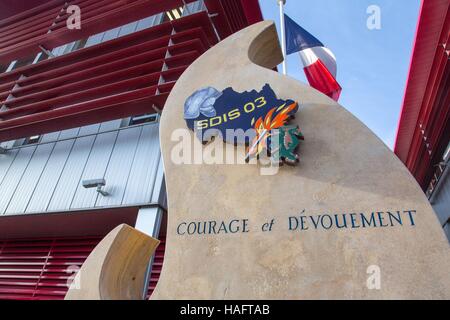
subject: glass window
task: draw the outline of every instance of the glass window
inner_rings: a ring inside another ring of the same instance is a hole
[[[156,113],[152,113],[154,114],[147,114],[135,116],[131,117],[129,121],[128,126],[130,126],[147,123],[153,123],[158,121],[159,117],[160,116]]]
[[[60,56],[77,50],[83,48],[86,44],[88,39],[82,39],[54,48],[51,53],[55,56]]]
[[[40,53],[36,56],[34,62],[33,60],[33,64],[39,63],[39,62],[47,59],[50,57],[45,53],[42,52]]]
[[[139,20],[138,23],[136,30],[136,31],[140,31],[144,29],[152,27],[158,25],[162,23],[164,19],[165,13],[160,13],[155,15]]]
[[[138,22],[139,21],[136,21],[125,25],[121,27],[118,35],[119,37],[130,34],[134,32],[135,32]]]
[[[36,136],[32,136],[26,139],[25,138],[25,143],[23,144],[33,144],[38,143],[41,137],[40,135],[34,135]]]
[[[119,34],[120,28],[121,27],[117,27],[117,28],[112,29],[105,32],[104,36],[101,42],[104,42],[117,38]]]
[[[183,15],[183,7],[179,7],[172,10],[166,11],[165,16],[165,21],[169,20],[170,21],[178,19],[182,17]]]
[[[80,49],[84,47],[87,41],[87,39],[82,39],[73,42],[66,45],[62,53],[62,54],[66,54]]]
[[[72,51],[78,50],[84,48],[87,42],[87,38],[85,39],[79,40],[75,42],[74,47],[73,46]]]
[[[104,35],[104,32],[97,34],[89,37],[86,42],[85,47],[89,47],[100,43],[101,42]]]
[[[206,7],[203,0],[199,0],[199,1],[192,2],[185,5],[183,13],[183,16],[185,16],[206,10]]]
[[[35,144],[39,142],[41,137],[41,135],[35,135],[33,136],[21,139],[19,139],[14,142],[14,147],[16,147],[28,145]]]
[[[443,160],[448,161],[446,160],[450,160],[450,143],[449,143],[445,152],[444,153]]]
[[[139,21],[138,22],[137,26],[136,31],[140,31],[153,26],[155,25],[156,17],[157,17],[155,14],[154,16],[148,17],[143,19]]]
[[[64,50],[65,49],[67,45],[63,45],[55,48],[51,51],[54,56],[59,56],[63,54]]]

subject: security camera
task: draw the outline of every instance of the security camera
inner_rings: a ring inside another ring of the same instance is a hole
[[[83,187],[86,188],[91,188],[102,187],[106,185],[106,180],[104,179],[93,179],[89,180],[83,180],[82,183]]]
[[[109,194],[109,193],[101,189],[106,185],[106,180],[104,179],[92,179],[90,180],[84,180],[82,181],[82,185],[83,187],[88,189],[91,188],[97,188],[96,191],[102,195],[104,196],[108,196]]]

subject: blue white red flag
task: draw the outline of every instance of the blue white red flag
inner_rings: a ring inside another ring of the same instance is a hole
[[[286,48],[286,53],[289,54],[299,52],[307,79],[312,87],[325,94],[336,101],[339,99],[342,89],[336,79],[337,71],[336,59],[333,53],[327,48],[316,38],[300,26],[288,16],[285,14]]]

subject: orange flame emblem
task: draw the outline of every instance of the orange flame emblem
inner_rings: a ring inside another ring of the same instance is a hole
[[[261,116],[256,122],[254,128],[256,132],[256,135],[247,151],[247,157],[259,155],[267,146],[267,140],[271,135],[270,131],[284,126],[290,117],[289,113],[297,108],[298,104],[297,103],[293,103],[288,106],[285,104],[277,108],[272,108],[267,114],[263,120]],[[273,116],[276,111],[279,111],[274,119]]]

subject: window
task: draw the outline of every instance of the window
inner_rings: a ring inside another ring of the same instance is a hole
[[[443,160],[446,161],[450,160],[450,143],[449,143],[445,152],[444,153]]]
[[[58,56],[60,56],[77,50],[85,47],[87,41],[87,37],[86,39],[83,39],[66,44],[55,48],[51,51],[53,55]]]
[[[49,58],[47,54],[43,52],[42,52],[38,54],[35,59],[33,63],[35,64],[40,62]]]
[[[41,135],[36,135],[34,136],[33,136],[26,138],[19,139],[14,141],[13,147],[19,147],[34,144],[38,143],[40,141]]]
[[[166,12],[165,15],[165,19],[163,20],[167,21],[167,19],[171,21],[174,20],[181,18],[183,15],[183,7],[179,7],[179,8],[174,9]]]
[[[125,25],[121,27],[118,35],[119,37],[127,35],[132,33],[135,32],[136,28],[138,24],[138,21],[136,21]]]
[[[137,27],[135,31],[138,31],[155,26],[161,23],[162,23],[163,19],[165,15],[164,13],[161,13],[156,15],[148,17],[138,21]]]
[[[185,16],[199,12],[203,11],[207,11],[207,9],[205,5],[203,0],[199,0],[199,1],[192,2],[185,5],[183,13],[183,16]]]
[[[41,135],[36,135],[34,136],[33,136],[23,139],[23,141],[21,145],[29,145],[38,143],[40,141]]]
[[[101,43],[102,39],[104,35],[104,32],[90,36],[87,40],[85,47],[88,47],[93,46],[99,43]]]
[[[142,115],[131,117],[129,122],[129,126],[141,124],[146,123],[150,123],[157,122],[159,117],[159,115],[157,114],[145,114],[147,115]]]

